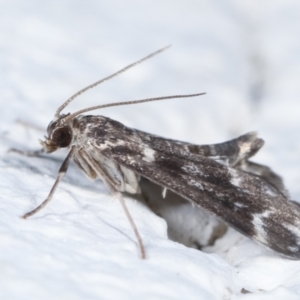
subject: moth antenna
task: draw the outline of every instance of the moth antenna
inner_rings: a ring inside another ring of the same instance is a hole
[[[121,102],[109,103],[101,105],[94,106],[80,110],[76,112],[65,117],[64,120],[67,122],[71,121],[73,118],[80,114],[90,111],[102,108],[104,108],[116,106],[128,105],[141,103],[150,102],[154,101],[171,99],[178,98],[182,98],[195,97],[207,94],[205,93],[197,93],[197,94],[177,95],[165,96],[161,97],[149,98],[137,100],[127,101]]]
[[[76,93],[72,96],[59,107],[56,112],[55,117],[59,117],[61,111],[72,101],[77,97],[82,94],[88,90],[93,88],[100,84],[113,78],[123,73],[141,63],[147,60],[164,51],[171,47],[171,45],[169,45],[156,51],[137,61],[123,68],[115,73],[112,74],[84,88]]]

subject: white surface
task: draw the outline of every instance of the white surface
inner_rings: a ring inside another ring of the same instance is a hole
[[[300,299],[300,262],[283,259],[230,230],[212,249],[213,254],[206,254],[168,240],[165,222],[133,199],[125,198],[145,243],[148,257],[146,261],[140,260],[132,231],[119,204],[113,200],[101,182],[90,183],[76,167],[72,166],[51,203],[37,215],[25,221],[20,216],[40,203],[50,190],[65,153],[54,154],[56,160],[24,157],[5,153],[9,147],[38,149],[37,139],[46,134],[19,125],[14,121],[21,119],[45,128],[59,105],[76,91],[163,46],[173,44],[172,49],[77,99],[65,112],[101,103],[183,93],[208,92],[207,96],[197,99],[185,99],[127,107],[112,108],[100,112],[130,126],[165,136],[197,143],[219,142],[249,131],[257,130],[267,143],[255,161],[266,163],[284,177],[293,199],[300,199],[300,144],[299,140],[300,120],[300,4],[297,0],[273,1],[250,0],[238,1],[114,1],[0,1],[0,67],[1,77],[0,120],[1,150],[0,171],[0,299],[241,299]],[[241,294],[243,288],[252,293]]]

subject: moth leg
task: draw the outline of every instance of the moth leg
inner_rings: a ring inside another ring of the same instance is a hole
[[[62,179],[64,175],[65,175],[68,168],[69,164],[74,152],[75,148],[74,145],[65,159],[61,166],[59,170],[58,175],[54,184],[47,198],[37,207],[33,210],[25,214],[23,217],[25,219],[33,215],[38,212],[48,204],[52,198],[59,183]]]
[[[106,172],[102,169],[100,164],[94,161],[94,159],[84,151],[80,150],[79,152],[81,156],[85,159],[96,172],[110,191],[113,197],[119,200],[127,218],[132,228],[137,239],[140,250],[142,260],[146,258],[146,254],[144,244],[132,217],[126,205],[123,197],[121,193],[117,189],[114,185],[110,178],[107,176]]]
[[[40,155],[45,153],[45,151],[43,148],[38,150],[33,151],[19,150],[21,149],[11,148],[6,152],[12,152],[17,153],[22,155],[31,157],[40,156]],[[24,127],[31,128],[37,131],[44,131],[44,129],[26,121],[20,120],[22,119],[18,119],[17,118],[16,123],[21,125]]]
[[[6,152],[12,152],[20,154],[26,156],[30,157],[34,157],[39,156],[45,153],[45,152],[44,148],[37,150],[33,151],[19,150],[21,149],[11,148]]]
[[[121,193],[118,191],[117,190],[113,191],[111,189],[113,196],[119,200],[127,218],[136,236],[139,246],[141,254],[141,258],[144,259],[146,258],[146,254],[144,245],[141,237],[136,226],[132,217],[126,205],[123,197]]]

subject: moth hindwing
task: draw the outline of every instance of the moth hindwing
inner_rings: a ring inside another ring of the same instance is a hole
[[[210,212],[243,234],[291,259],[300,259],[300,207],[291,201],[280,177],[267,167],[254,163],[249,160],[263,145],[263,140],[257,137],[256,133],[248,133],[228,142],[212,145],[195,145],[175,140],[167,139],[127,127],[120,123],[103,116],[85,116],[80,113],[109,106],[120,105],[175,98],[198,96],[202,94],[180,95],[154,98],[96,106],[82,110],[72,114],[63,115],[60,111],[76,97],[88,89],[125,71],[138,63],[163,51],[161,49],[141,60],[124,68],[116,73],[101,80],[77,93],[65,102],[58,110],[53,121],[48,125],[48,137],[41,143],[46,152],[52,152],[62,148],[70,148],[70,152],[61,167],[57,179],[46,200],[34,210],[24,215],[24,219],[36,213],[50,201],[61,179],[67,170],[69,162],[73,158],[78,167],[91,179],[101,178],[114,196],[119,199],[130,222],[139,243],[142,258],[145,258],[145,250],[141,238],[122,197],[121,192],[126,192],[134,194],[140,192],[139,182],[140,177],[144,177],[178,194],[186,199]]]

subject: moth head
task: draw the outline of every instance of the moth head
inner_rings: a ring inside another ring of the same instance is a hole
[[[43,147],[48,153],[53,152],[61,148],[65,148],[69,147],[72,141],[73,137],[73,132],[71,127],[69,123],[65,121],[65,117],[69,115],[61,115],[57,118],[56,118],[49,124],[47,129],[48,137],[45,136],[45,141],[40,141],[40,143]]]

